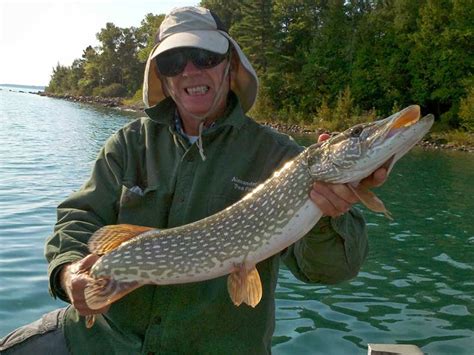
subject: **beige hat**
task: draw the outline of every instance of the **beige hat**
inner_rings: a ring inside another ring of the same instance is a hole
[[[256,99],[258,88],[258,81],[257,76],[252,66],[238,45],[228,34],[218,17],[206,8],[200,7],[183,7],[172,10],[161,23],[154,47],[149,56],[146,64],[143,87],[143,100],[146,107],[151,107],[162,101],[165,97],[154,58],[161,53],[174,48],[185,47],[191,47],[200,48],[222,54],[226,53],[230,42],[237,53],[240,61],[236,74],[231,76],[231,90],[235,92],[239,98],[244,112],[248,111],[253,105]]]

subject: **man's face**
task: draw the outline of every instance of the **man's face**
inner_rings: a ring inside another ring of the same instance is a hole
[[[227,59],[213,67],[208,69],[199,69],[193,64],[191,60],[188,60],[183,72],[175,76],[165,77],[168,89],[174,93],[173,98],[177,101],[178,107],[181,107],[188,112],[194,115],[201,116],[208,114],[211,109],[215,109],[212,115],[216,117],[224,112],[226,105],[226,101],[229,88],[229,82],[228,77],[224,78],[224,74],[227,63]],[[215,107],[212,107],[215,98],[219,89],[223,91],[218,102],[215,103]],[[185,118],[186,114],[180,110],[181,118]],[[220,88],[221,84],[224,87]]]

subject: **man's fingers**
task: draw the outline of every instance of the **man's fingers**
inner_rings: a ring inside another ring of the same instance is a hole
[[[383,184],[387,178],[387,169],[383,168],[380,168],[374,172],[373,177],[374,186],[379,186]]]
[[[335,184],[333,185],[329,185],[329,187],[337,196],[345,201],[349,204],[353,204],[359,202],[359,199],[349,187],[345,184]]]
[[[381,186],[386,180],[387,178],[387,169],[383,168],[379,168],[372,174],[366,178],[361,181],[362,185],[368,188],[377,187]]]
[[[320,182],[315,182],[313,185],[313,189],[327,197],[336,207],[341,207],[341,209],[345,209],[347,207],[351,207],[348,205],[358,202],[357,196],[344,184],[328,184]]]
[[[89,270],[99,258],[100,257],[94,254],[90,254],[88,255],[78,262],[79,266],[79,269],[82,271]]]
[[[344,198],[353,199],[353,198],[346,190],[347,187],[340,185],[332,185],[326,184],[319,182],[315,182],[313,188],[310,195],[312,199],[318,206],[325,215],[333,216],[337,216],[348,211],[350,208],[352,203]],[[343,196],[339,196],[340,193]]]
[[[335,217],[335,216],[339,215],[339,212],[331,202],[326,198],[322,195],[311,189],[310,196],[312,200],[318,207],[321,211],[322,211],[323,215]]]
[[[330,135],[326,133],[323,133],[319,135],[318,139],[318,143],[322,142],[330,138]]]

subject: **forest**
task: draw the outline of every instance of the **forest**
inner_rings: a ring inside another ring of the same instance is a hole
[[[474,8],[472,0],[242,0],[204,0],[199,3],[217,13],[253,64],[259,76],[260,82],[258,100],[250,115],[261,121],[315,126],[338,130],[358,121],[384,116],[410,104],[420,104],[423,112],[436,114],[438,130],[451,130],[474,132],[474,81],[473,77],[474,55]],[[69,66],[59,64],[55,67],[46,91],[52,94],[68,94],[78,96],[122,97],[131,103],[140,101],[144,67],[156,33],[165,14],[146,14],[138,27],[122,28],[108,22],[97,34],[99,46],[85,48],[81,56]]]

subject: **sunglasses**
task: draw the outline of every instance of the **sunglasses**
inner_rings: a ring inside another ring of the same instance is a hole
[[[178,48],[176,49],[168,50],[156,57],[156,63],[160,74],[164,76],[171,77],[182,73],[188,62],[190,60],[197,69],[208,69],[214,67],[222,62],[228,55],[228,53],[221,54],[198,48]]]

